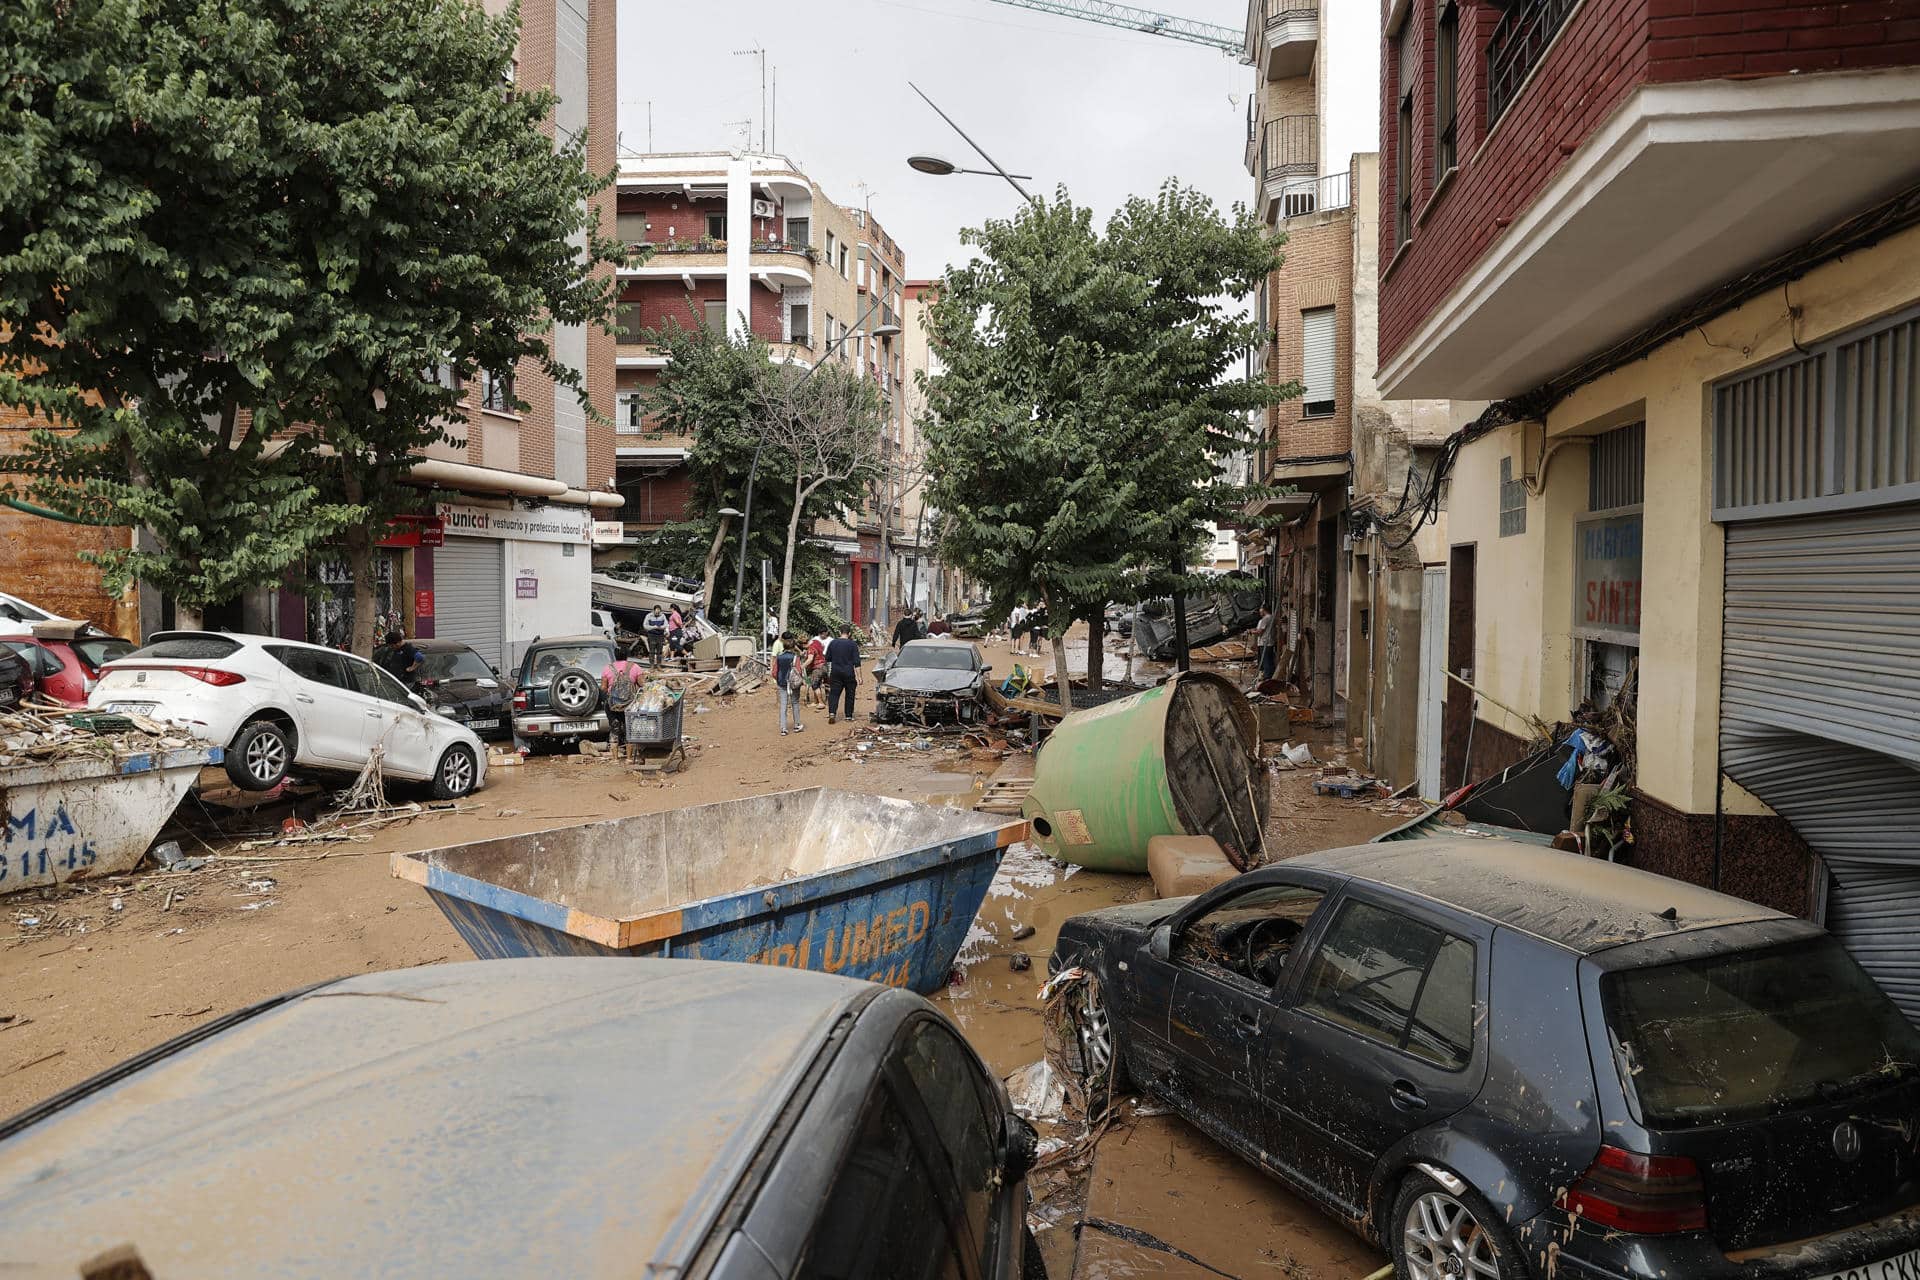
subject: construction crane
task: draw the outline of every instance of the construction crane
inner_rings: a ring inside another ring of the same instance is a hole
[[[1235,55],[1242,54],[1245,44],[1243,31],[1140,8],[1097,0],[995,0],[1005,5],[1183,41],[1217,49]]]

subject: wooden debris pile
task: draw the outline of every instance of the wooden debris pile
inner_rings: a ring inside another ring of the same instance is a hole
[[[39,703],[30,703],[0,714],[0,768],[85,758],[115,761],[137,755],[184,748],[194,744],[194,739],[183,730],[141,716],[72,711]]]

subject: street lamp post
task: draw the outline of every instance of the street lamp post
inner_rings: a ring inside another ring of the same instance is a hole
[[[909,157],[908,164],[917,171],[936,176],[943,176],[955,173],[976,173],[997,175],[1009,183],[1024,200],[1030,203],[1039,203],[1020,183],[1017,178],[1027,175],[1012,175],[989,155],[943,110],[915,85],[909,82],[909,86],[919,96],[990,166],[991,170],[972,170],[960,168],[944,157],[928,153],[919,154]]]
[[[766,440],[764,428],[760,433],[750,467],[742,516],[739,558],[730,631],[739,635],[739,619],[744,590],[753,495],[758,467]],[[898,324],[886,323],[876,326],[869,332],[861,328],[882,302],[877,294],[856,320],[855,325],[826,346],[820,359],[809,368],[795,384],[795,390],[822,367],[848,339],[858,333],[868,336],[889,339],[903,332]],[[758,629],[764,646],[764,616]]]

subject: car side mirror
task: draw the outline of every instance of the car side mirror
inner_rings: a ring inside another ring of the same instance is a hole
[[[419,693],[409,693],[408,698],[409,704],[417,710],[424,712],[429,712],[431,708],[425,699]]]
[[[1155,927],[1150,936],[1148,947],[1150,955],[1157,960],[1166,961],[1170,959],[1171,945],[1171,925],[1162,924]]]
[[[993,666],[990,664],[984,664],[981,668],[982,673],[989,673],[993,670]]]

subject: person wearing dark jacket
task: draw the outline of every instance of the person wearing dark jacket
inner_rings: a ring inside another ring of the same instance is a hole
[[[857,672],[861,658],[859,644],[851,638],[851,627],[843,625],[837,638],[827,645],[825,654],[829,676],[828,723],[835,724],[844,690],[844,718],[851,720],[854,714],[854,692]]]
[[[907,611],[897,622],[892,634],[892,641],[895,648],[900,649],[906,644],[921,637],[917,616],[911,611]]]

